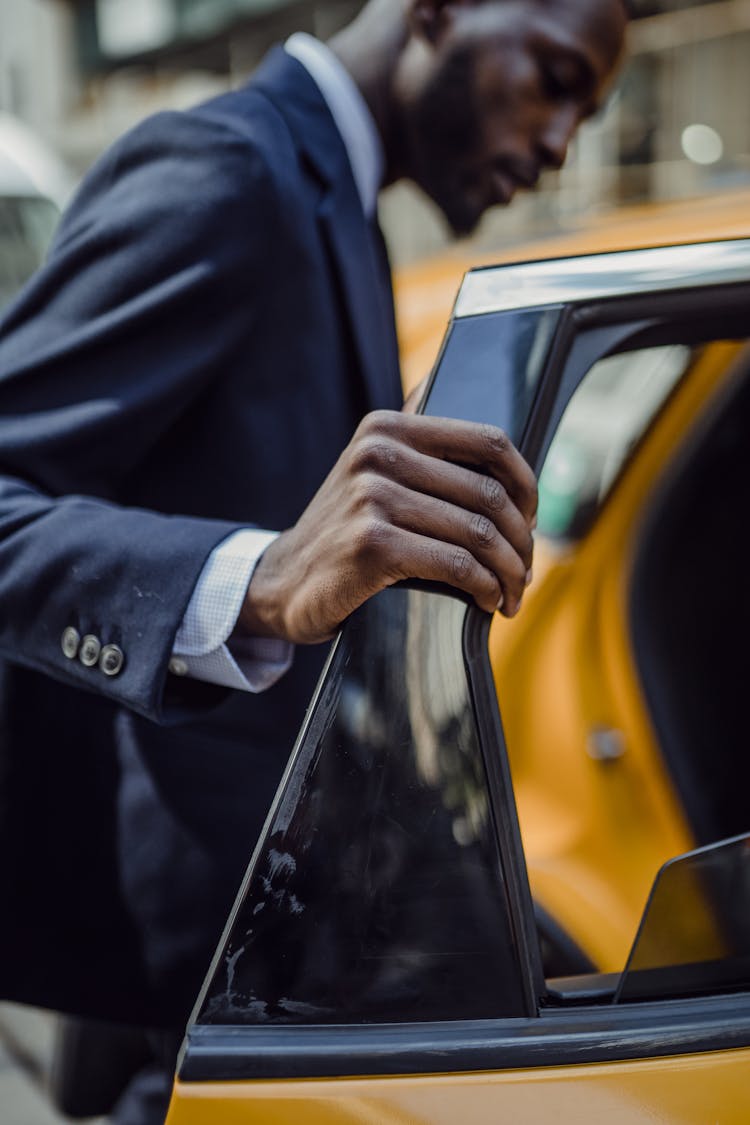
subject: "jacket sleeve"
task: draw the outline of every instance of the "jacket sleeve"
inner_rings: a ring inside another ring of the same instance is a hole
[[[48,260],[0,321],[0,656],[108,697],[154,719],[170,718],[163,698],[173,640],[205,560],[215,545],[237,528],[237,524],[121,506],[119,485],[221,373],[229,356],[258,314],[255,277],[266,276],[277,204],[269,173],[254,146],[223,123],[195,115],[168,113],[148,120],[110,150],[89,175],[63,220]],[[123,654],[84,662],[73,641],[89,634]]]

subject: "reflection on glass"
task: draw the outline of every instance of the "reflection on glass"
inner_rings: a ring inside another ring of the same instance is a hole
[[[559,307],[500,313],[454,321],[441,362],[440,378],[433,384],[425,410],[425,414],[493,424],[503,428],[517,444],[521,438],[560,316]]]
[[[616,1001],[661,996],[676,996],[702,991],[747,987],[750,983],[750,837],[743,836],[714,844],[669,861],[657,875],[642,922],[616,995]]]
[[[680,379],[689,369],[703,350],[680,344],[645,348],[606,357],[595,364],[586,374],[569,403],[550,446],[539,481],[539,534],[557,537],[577,536],[585,530],[609,493],[627,457]]]
[[[486,784],[462,658],[463,603],[453,597],[395,588],[378,595],[353,616],[341,638],[264,837],[253,860],[240,905],[198,1019],[204,1023],[326,1023],[477,1018],[523,1013],[518,975],[488,803]]]

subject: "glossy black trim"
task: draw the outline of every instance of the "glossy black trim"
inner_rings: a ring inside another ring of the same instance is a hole
[[[510,907],[510,915],[522,977],[521,985],[529,1016],[537,1013],[539,998],[545,987],[533,905],[510,771],[507,749],[489,655],[488,643],[492,617],[472,606],[466,611],[463,634],[463,652],[479,741],[488,783],[491,810],[503,868],[503,875]]]
[[[551,342],[545,370],[532,403],[528,421],[517,445],[529,464],[537,474],[541,468],[541,452],[549,426],[549,419],[558,391],[561,378],[576,331],[575,310],[568,307],[561,311],[557,326],[557,330]]]
[[[664,342],[663,335],[678,324],[685,328],[695,324],[695,342],[705,341],[707,321],[718,339],[723,335],[730,338],[743,330],[742,320],[750,303],[750,284],[735,283],[713,289],[697,289],[644,296],[612,298],[577,307],[567,307],[562,312],[548,353],[546,367],[531,408],[529,420],[518,446],[533,469],[540,471],[554,432],[571,397],[593,363],[607,355]],[[580,340],[586,354],[580,357],[573,356],[573,349]]]
[[[421,405],[422,412],[433,417],[447,417],[499,426],[518,444],[557,335],[562,309],[556,305],[540,309],[533,308],[453,321],[449,327],[440,354]]]
[[[696,287],[680,291],[657,292],[646,295],[641,294],[600,300],[570,309],[579,330],[587,327],[653,318],[670,321],[688,320],[693,316],[700,318],[722,314],[733,307],[739,312],[750,296],[750,279],[745,282],[737,282],[710,288]]]
[[[551,1011],[536,1019],[366,1026],[290,1027],[192,1027],[188,1034],[188,1050],[177,1073],[181,1081],[218,1081],[398,1075],[490,1071],[652,1058],[750,1046],[750,993],[725,997],[631,1005],[619,1009],[612,1006]]]

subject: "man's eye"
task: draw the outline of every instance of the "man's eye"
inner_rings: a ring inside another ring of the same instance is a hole
[[[555,68],[545,68],[543,72],[543,80],[544,90],[547,97],[553,100],[561,99],[572,94],[572,88],[570,76]]]

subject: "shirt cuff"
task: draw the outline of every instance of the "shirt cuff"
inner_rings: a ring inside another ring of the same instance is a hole
[[[237,623],[249,582],[262,554],[279,533],[242,528],[221,542],[210,554],[200,575],[175,638],[169,669],[175,675],[186,676],[231,688],[258,693],[271,686],[288,670],[292,662],[293,646],[282,639],[255,637],[229,638]]]

